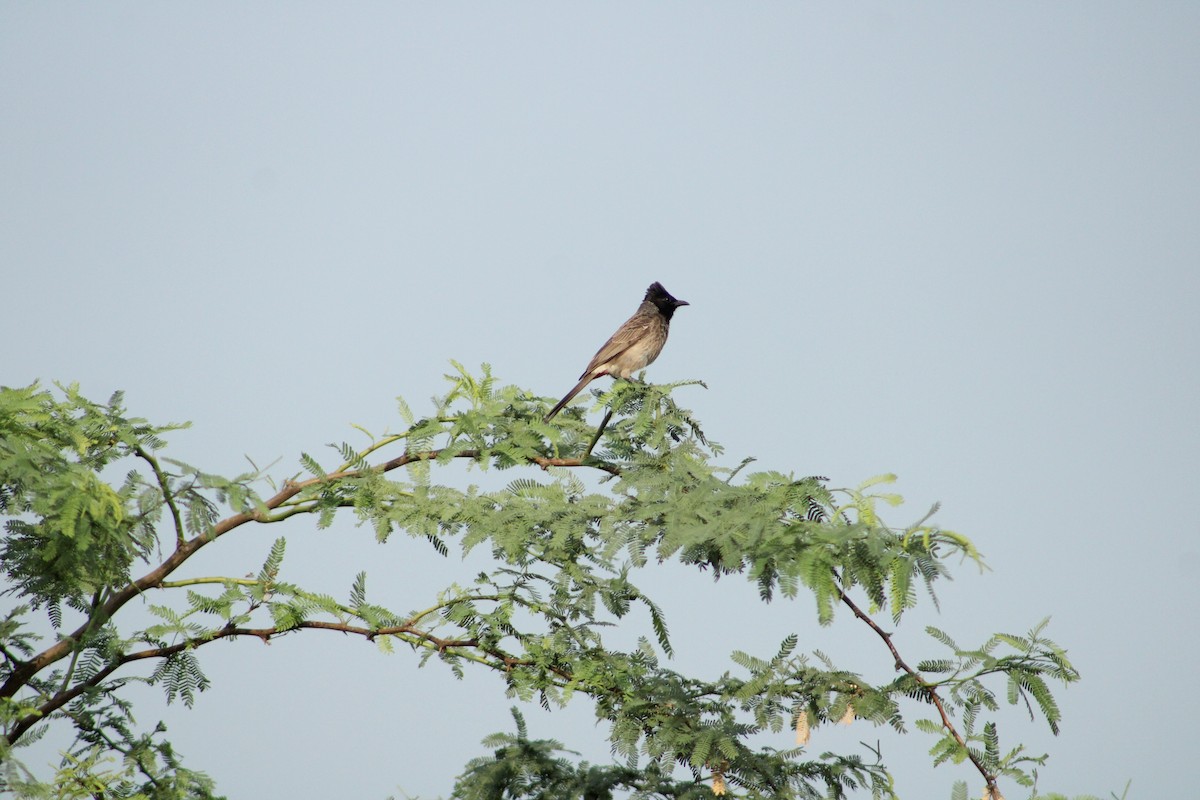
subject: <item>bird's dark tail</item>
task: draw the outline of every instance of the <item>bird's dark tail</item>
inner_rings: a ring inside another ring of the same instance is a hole
[[[581,379],[544,418],[544,422],[548,422],[564,408],[589,382],[597,376],[585,374]]]

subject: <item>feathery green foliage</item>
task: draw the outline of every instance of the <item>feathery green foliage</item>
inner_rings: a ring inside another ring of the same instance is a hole
[[[0,390],[0,511],[6,516],[2,564],[14,603],[0,624],[0,758],[50,725],[73,726],[77,740],[55,776],[41,782],[13,767],[0,780],[18,795],[103,781],[106,797],[209,797],[212,782],[182,766],[160,730],[139,731],[122,689],[131,681],[150,682],[190,707],[210,684],[200,666],[205,646],[215,640],[340,632],[373,640],[385,651],[411,651],[460,675],[469,669],[492,671],[510,697],[552,708],[583,694],[608,728],[616,766],[572,765],[557,742],[531,740],[516,709],[517,734],[488,739],[494,755],[470,762],[455,788],[455,797],[689,797],[709,796],[716,787],[745,798],[838,797],[859,788],[878,798],[895,795],[880,753],[818,755],[806,746],[778,747],[780,736],[852,719],[904,733],[909,724],[936,737],[930,764],[970,762],[981,780],[1033,785],[1033,768],[1045,758],[1002,747],[995,712],[1005,703],[1019,705],[1057,731],[1061,714],[1050,687],[1079,678],[1062,648],[1044,636],[1045,622],[1023,636],[997,634],[975,650],[962,650],[947,633],[930,628],[934,651],[907,668],[875,616],[898,626],[959,560],[981,561],[971,541],[922,519],[899,529],[884,522],[883,511],[900,503],[886,475],[850,489],[832,489],[824,479],[717,465],[722,450],[670,393],[679,387],[620,382],[595,397],[615,414],[593,452],[585,453],[594,433],[574,407],[547,425],[545,400],[454,364],[450,390],[419,418],[400,400],[401,433],[369,437],[367,446],[332,445],[327,463],[304,453],[300,473],[277,485],[255,471],[227,479],[156,455],[171,429],[126,416],[119,395],[106,404],[87,402],[74,387]],[[711,679],[674,664],[669,620],[648,590],[656,564],[674,562],[719,578],[744,577],[763,601],[808,599],[819,623],[857,625],[876,658],[903,668],[895,679],[880,686],[818,654],[800,655],[798,636],[787,636],[770,655],[733,652],[730,671]],[[224,576],[191,574],[188,559],[216,539],[283,522],[303,536],[306,516],[317,529],[353,520],[383,542],[431,559],[484,550],[494,566],[398,611],[372,601],[365,570],[346,588],[302,587],[286,580],[286,536],[277,536],[260,565],[230,564]],[[451,462],[518,473],[499,491],[436,481]],[[614,624],[648,627],[632,651],[617,647],[605,636]],[[155,621],[138,628],[122,610],[143,596]],[[55,633],[41,641],[30,628],[40,613]]]

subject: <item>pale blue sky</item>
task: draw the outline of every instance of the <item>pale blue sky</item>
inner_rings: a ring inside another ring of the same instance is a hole
[[[892,518],[905,524],[940,499],[940,523],[973,537],[994,570],[981,576],[966,567],[944,591],[943,613],[917,613],[898,643],[919,656],[933,653],[919,627],[932,621],[968,642],[997,629],[1021,633],[1046,615],[1085,679],[1059,696],[1066,718],[1059,738],[1015,720],[1001,735],[1051,752],[1043,789],[1105,795],[1133,779],[1131,799],[1185,796],[1199,706],[1182,685],[1200,660],[1192,614],[1200,601],[1198,526],[1192,508],[1200,478],[1200,321],[1200,5],[1188,3],[660,4],[8,4],[0,5],[0,271],[0,384],[73,379],[98,399],[121,387],[133,412],[161,421],[191,419],[196,428],[173,437],[172,455],[217,472],[242,470],[244,453],[289,475],[299,451],[400,424],[392,398],[403,393],[415,407],[443,388],[448,359],[492,363],[499,378],[557,398],[654,279],[687,301],[651,380],[703,379],[709,386],[679,392],[734,462],[753,454],[761,467],[829,475],[836,486],[895,471],[910,503]],[[510,724],[498,680],[481,674],[462,682],[351,640],[313,635],[205,648],[212,688],[193,711],[166,710],[173,741],[232,798],[439,796],[485,735]],[[770,652],[787,632],[882,680],[890,672],[882,651],[849,620],[815,630],[809,603],[756,609],[753,587],[670,571],[653,581],[672,621],[681,666],[722,672],[731,648]],[[347,520],[328,532],[291,525],[289,574],[315,588],[342,595],[359,568],[401,608],[422,605],[412,591],[456,574],[457,562],[430,566],[425,549],[398,538],[382,548]],[[927,739],[865,728],[839,736],[882,743],[907,797],[945,797],[966,768],[928,768]],[[560,714],[527,709],[532,736],[555,737],[601,761],[608,752],[583,703]],[[278,529],[219,544],[191,574],[255,569]],[[140,721],[153,725],[162,701],[149,691]]]

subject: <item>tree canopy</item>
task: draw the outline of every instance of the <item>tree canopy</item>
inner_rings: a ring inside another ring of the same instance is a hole
[[[210,684],[202,666],[206,645],[219,640],[341,632],[455,671],[488,670],[500,676],[510,697],[552,708],[583,695],[607,728],[614,764],[574,764],[558,741],[529,739],[518,708],[515,730],[485,740],[492,752],[467,764],[454,787],[454,797],[604,798],[622,792],[637,797],[835,798],[857,789],[878,798],[895,796],[886,760],[811,750],[810,730],[848,719],[933,736],[930,764],[962,764],[952,793],[999,797],[1002,784],[1033,787],[1036,767],[1046,758],[1001,740],[996,711],[1020,705],[1057,733],[1061,715],[1051,687],[1079,679],[1063,648],[1046,637],[1044,621],[1022,635],[999,633],[971,645],[931,626],[922,653],[900,652],[891,632],[919,602],[931,601],[954,563],[981,561],[972,541],[925,518],[899,526],[885,521],[882,511],[898,503],[884,477],[851,489],[832,489],[825,478],[722,466],[718,447],[667,387],[620,381],[595,397],[615,414],[600,436],[576,408],[545,424],[546,399],[455,365],[450,389],[419,416],[399,399],[400,433],[368,437],[366,446],[340,445],[331,460],[303,453],[300,472],[281,480],[257,470],[231,477],[215,475],[163,454],[174,426],[129,416],[120,393],[102,403],[86,399],[76,386],[7,388],[0,391],[0,511],[5,518],[1,555],[7,588],[0,631],[0,756],[4,789],[24,796],[206,798],[218,791],[202,770],[186,767],[160,729],[132,725],[128,685],[147,681],[190,707]],[[788,635],[771,654],[731,653],[736,669],[707,679],[674,662],[670,624],[649,588],[654,565],[667,562],[753,584],[763,603],[805,598],[821,625],[847,614],[861,626],[864,659],[896,666],[893,679],[874,683],[821,654],[798,653],[799,637]],[[494,567],[457,581],[413,611],[385,607],[372,598],[366,569],[339,595],[288,581],[285,535],[333,525],[347,514],[384,542],[399,535],[426,542],[430,558],[485,549]],[[268,524],[280,531],[265,562],[251,575],[238,563],[224,576],[191,576],[187,561],[212,541]],[[75,740],[53,775],[37,774],[15,756],[50,726],[71,727]],[[447,464],[460,461],[514,475],[495,491],[439,481]],[[623,650],[605,635],[636,609],[649,618],[652,634]],[[154,620],[136,625],[126,610],[143,597]],[[794,732],[795,746],[783,748],[771,733]]]

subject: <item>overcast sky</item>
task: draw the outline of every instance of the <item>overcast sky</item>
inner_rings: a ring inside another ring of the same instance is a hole
[[[493,365],[499,379],[557,398],[655,279],[692,305],[680,311],[651,380],[703,379],[709,387],[679,391],[733,463],[756,455],[759,467],[829,476],[836,487],[894,471],[909,502],[890,519],[904,525],[941,500],[940,523],[974,538],[993,571],[964,568],[944,591],[941,615],[925,608],[900,628],[898,643],[918,658],[938,654],[920,628],[932,621],[970,644],[997,630],[1022,633],[1046,615],[1084,680],[1058,696],[1066,718],[1057,740],[1015,714],[1001,736],[1051,754],[1042,789],[1107,796],[1132,780],[1131,799],[1192,794],[1197,647],[1200,409],[1200,5],[1193,3],[930,3],[100,4],[0,3],[0,384],[77,380],[94,399],[124,388],[131,412],[159,421],[193,420],[167,454],[221,473],[280,459],[275,475],[293,474],[299,452],[401,425],[393,398],[402,393],[416,410],[444,388],[449,359]],[[151,727],[161,713],[188,765],[208,771],[231,798],[443,796],[484,735],[510,726],[498,678],[452,676],[342,637],[306,635],[209,647],[199,653],[215,684],[191,711],[163,708],[158,690],[148,691],[139,721]],[[770,654],[788,631],[881,681],[890,676],[885,653],[850,619],[816,629],[809,601],[758,609],[753,586],[668,570],[651,581],[675,633],[679,667],[718,675],[735,647]],[[348,519],[320,533],[306,520],[213,546],[186,574],[256,570],[276,534],[290,537],[285,576],[342,597],[358,569],[399,608],[416,607],[463,569],[400,536],[382,547]],[[968,768],[927,766],[930,739],[856,725],[839,746],[879,740],[906,797],[948,797],[953,780],[979,781]],[[608,751],[583,702],[561,713],[526,709],[531,736],[556,738],[602,762]]]

